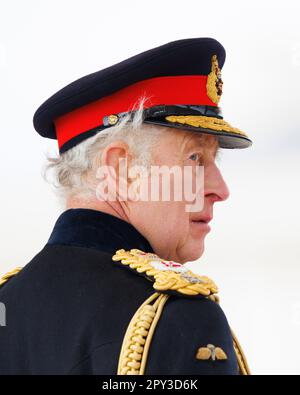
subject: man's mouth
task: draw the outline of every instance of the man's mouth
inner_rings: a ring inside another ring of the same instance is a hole
[[[212,219],[214,217],[210,216],[205,216],[207,217],[201,217],[192,219],[191,222],[198,223],[204,223],[208,224]]]
[[[209,232],[211,228],[210,229],[209,223],[212,219],[212,217],[210,216],[200,216],[197,218],[191,219],[191,221],[190,221],[192,225],[195,229],[204,230]]]

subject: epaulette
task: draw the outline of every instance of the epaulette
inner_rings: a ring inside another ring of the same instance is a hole
[[[137,310],[133,316],[127,328],[122,344],[119,360],[117,375],[144,375],[151,343],[158,322],[162,314],[164,306],[169,298],[172,294],[192,297],[202,296],[212,300],[219,304],[219,299],[217,295],[218,289],[216,285],[212,280],[205,276],[201,276],[192,272],[182,264],[175,262],[162,259],[157,255],[153,253],[147,253],[137,249],[132,249],[128,251],[121,249],[116,251],[112,258],[113,262],[119,262],[123,266],[153,282],[153,287],[156,292],[149,297]],[[250,370],[247,361],[241,346],[232,330],[231,331],[234,349],[237,359],[240,375],[250,375]],[[224,353],[223,358],[227,358]]]
[[[112,261],[119,262],[124,266],[130,269],[136,273],[145,277],[149,280],[153,282],[153,288],[157,291],[162,293],[179,295],[184,296],[198,296],[211,297],[212,300],[217,300],[218,287],[216,285],[211,279],[205,276],[201,276],[193,272],[182,264],[172,261],[162,259],[157,255],[153,253],[147,253],[137,249],[132,249],[128,252],[123,249],[119,249],[113,256]]]
[[[120,354],[117,374],[128,375],[140,375],[144,374],[151,342],[155,329],[163,310],[164,306],[168,299],[172,294],[190,297],[195,297],[199,296],[208,298],[219,304],[219,299],[217,295],[218,289],[214,282],[207,277],[196,274],[179,263],[161,259],[156,254],[150,253],[146,253],[138,249],[134,249],[127,251],[120,249],[113,255],[112,260],[115,262],[120,262],[124,266],[153,282],[153,287],[157,292],[153,293],[137,310],[133,316],[128,326],[123,340]],[[245,355],[239,342],[233,331],[231,330],[233,341],[234,350],[237,358],[240,374],[245,375],[250,375],[250,370]],[[17,267],[0,278],[0,287],[21,271],[23,267]]]

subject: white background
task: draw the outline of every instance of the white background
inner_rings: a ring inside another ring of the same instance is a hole
[[[231,199],[217,205],[211,231],[207,238],[206,253],[200,261],[189,265],[197,272],[211,276],[219,286],[222,306],[245,351],[254,374],[300,374],[300,294],[299,197],[300,139],[299,128],[300,58],[299,1],[203,1],[199,0],[143,1],[67,1],[0,0],[0,124],[1,138],[0,151],[1,171],[0,275],[16,266],[24,266],[46,243],[55,221],[62,209],[51,189],[42,179],[41,172],[46,153],[55,153],[56,142],[39,137],[32,125],[32,114],[44,100],[71,81],[87,74],[111,65],[137,53],[176,39],[196,37],[215,37],[226,47],[227,59],[223,69],[224,91],[221,104],[226,120],[247,132],[254,140],[254,146],[247,150],[223,150],[220,165],[231,192]]]

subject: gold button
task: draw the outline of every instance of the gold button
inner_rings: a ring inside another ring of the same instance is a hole
[[[115,125],[118,121],[118,116],[114,114],[112,114],[108,116],[108,121],[109,125]]]

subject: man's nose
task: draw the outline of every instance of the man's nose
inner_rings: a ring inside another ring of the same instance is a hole
[[[222,174],[216,164],[212,164],[212,165],[206,168],[204,173],[205,185],[205,197],[210,197],[214,202],[227,200],[226,199],[229,197],[230,193],[227,185],[223,178]]]

